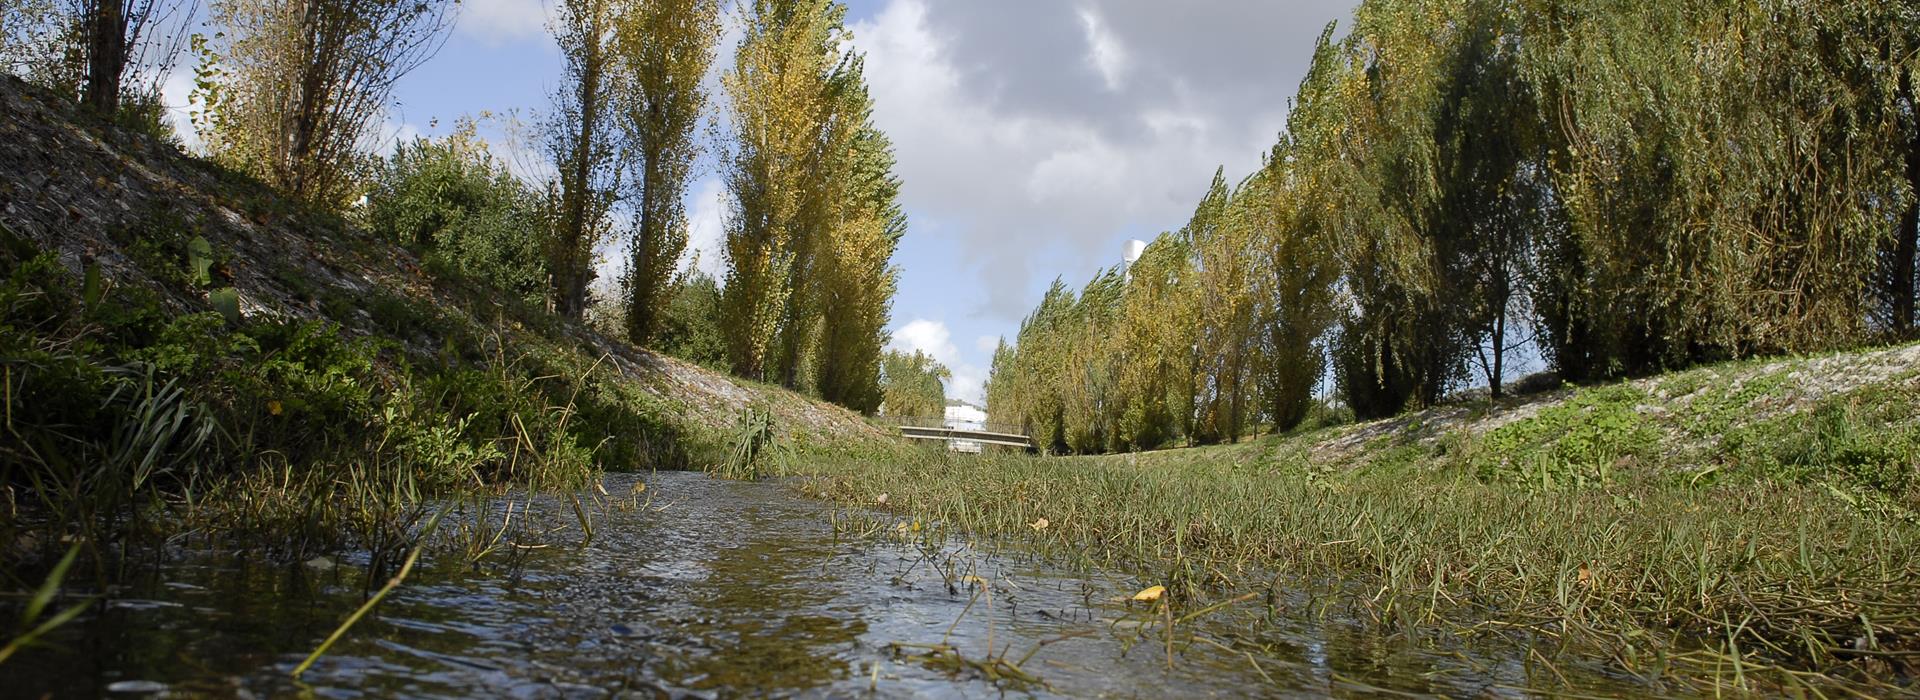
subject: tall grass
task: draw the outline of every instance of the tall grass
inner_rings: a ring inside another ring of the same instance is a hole
[[[1920,648],[1920,528],[1863,511],[1822,484],[1783,480],[1686,481],[1633,472],[1575,487],[1531,488],[1481,476],[1457,443],[1440,442],[1414,459],[1383,460],[1355,470],[1316,470],[1285,440],[1248,445],[1097,458],[962,457],[914,452],[798,461],[812,493],[870,507],[883,492],[891,506],[973,536],[1016,538],[1071,562],[1130,570],[1169,588],[1176,605],[1197,606],[1218,595],[1301,586],[1346,595],[1357,615],[1389,625],[1440,628],[1467,633],[1517,632],[1553,638],[1609,657],[1624,670],[1650,675],[1708,668],[1737,656],[1748,670],[1778,668],[1778,682],[1794,684],[1811,672],[1870,684],[1912,673]]]

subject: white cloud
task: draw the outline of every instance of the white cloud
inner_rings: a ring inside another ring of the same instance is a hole
[[[904,207],[913,215],[915,232],[936,229],[959,243],[960,256],[945,269],[906,274],[932,274],[949,286],[954,275],[971,275],[975,307],[960,312],[1011,325],[1037,301],[1034,279],[1062,275],[1075,286],[1097,269],[1117,262],[1121,242],[1184,225],[1218,166],[1235,179],[1255,169],[1285,123],[1286,104],[1312,55],[1312,41],[1329,18],[1348,16],[1348,3],[1246,3],[1235,0],[1196,0],[1191,3],[1138,3],[1086,0],[1074,5],[997,0],[939,3],[928,0],[891,0],[876,15],[853,25],[854,43],[866,56],[866,74],[875,102],[875,121],[895,142]],[[1081,36],[1085,42],[1059,41],[1062,36]]]
[[[983,335],[976,338],[975,346],[980,352],[990,354],[997,349],[1001,339],[997,336]]]
[[[461,5],[461,14],[457,21],[457,31],[495,46],[529,40],[545,40],[547,15],[543,0],[465,0]]]
[[[988,372],[968,362],[961,357],[959,348],[952,342],[951,332],[944,322],[924,319],[914,319],[894,331],[888,348],[905,352],[919,351],[932,357],[950,370],[952,377],[946,384],[948,396],[976,404],[984,404],[984,386]]]
[[[903,352],[920,351],[930,356],[944,364],[958,355],[958,349],[951,341],[951,332],[944,323],[925,319],[916,319],[893,331],[889,347]]]
[[[1100,75],[1109,91],[1118,91],[1122,88],[1128,61],[1128,56],[1125,48],[1117,37],[1109,30],[1100,14],[1092,8],[1083,6],[1078,9],[1078,14],[1088,46],[1087,61]]]

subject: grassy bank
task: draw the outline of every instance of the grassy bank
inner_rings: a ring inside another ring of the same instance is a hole
[[[68,579],[107,582],[129,562],[181,541],[266,550],[288,561],[347,547],[376,552],[373,577],[415,537],[431,500],[511,486],[566,490],[585,484],[601,470],[691,469],[718,459],[735,417],[752,406],[779,416],[786,442],[819,448],[874,440],[879,434],[852,414],[779,389],[731,379],[609,338],[371,232],[358,213],[335,214],[303,207],[255,180],[83,113],[68,99],[0,75],[0,399],[0,587],[28,591],[76,542],[85,552]]]
[[[1912,683],[1920,654],[1920,526],[1916,526],[1920,390],[1911,368],[1873,375],[1854,386],[1808,390],[1808,361],[1726,365],[1643,382],[1578,389],[1520,406],[1450,408],[1383,424],[1345,426],[1227,446],[1101,457],[953,456],[927,451],[795,460],[808,490],[850,504],[877,504],[969,534],[1025,540],[1058,557],[1138,572],[1144,584],[1168,584],[1177,605],[1195,607],[1250,591],[1301,586],[1335,592],[1383,624],[1485,634],[1527,634],[1609,657],[1617,667],[1645,677],[1773,690],[1814,687],[1830,692]]]

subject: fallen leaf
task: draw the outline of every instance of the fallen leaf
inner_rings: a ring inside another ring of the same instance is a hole
[[[887,493],[879,494],[875,500],[876,504],[881,505],[885,505],[888,501],[889,497]]]
[[[1046,529],[1050,524],[1046,518],[1042,517],[1029,525],[1033,530],[1040,531]]]
[[[1140,591],[1132,596],[1132,600],[1138,602],[1150,602],[1160,600],[1164,595],[1166,591],[1165,587],[1160,585],[1155,585]]]
[[[962,584],[970,583],[977,584],[984,589],[990,587],[987,581],[975,575],[968,575],[961,578],[960,580]]]

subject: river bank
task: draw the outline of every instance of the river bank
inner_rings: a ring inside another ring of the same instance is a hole
[[[1448,407],[1379,423],[1335,427],[1234,445],[1095,457],[958,456],[926,451],[796,461],[791,473],[808,477],[803,490],[847,504],[889,509],[973,537],[1015,540],[1066,561],[1138,573],[1140,585],[1167,585],[1177,609],[1194,609],[1249,593],[1266,600],[1292,587],[1324,591],[1385,628],[1412,635],[1517,636],[1572,657],[1598,657],[1656,691],[1912,693],[1920,640],[1920,526],[1915,523],[1920,387],[1910,346],[1866,353],[1728,364],[1624,384],[1568,389],[1498,407]]]

